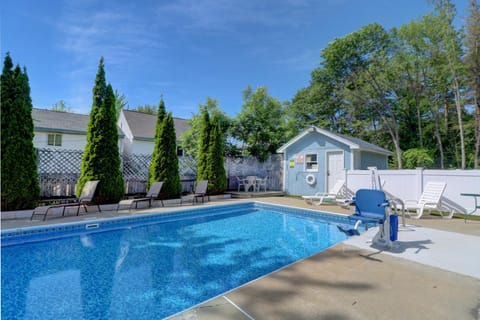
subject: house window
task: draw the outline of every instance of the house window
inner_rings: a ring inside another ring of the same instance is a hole
[[[305,159],[305,170],[308,171],[318,171],[318,159],[317,154],[306,154]]]
[[[62,144],[62,135],[58,134],[48,134],[48,140],[47,144],[50,146],[61,146]]]

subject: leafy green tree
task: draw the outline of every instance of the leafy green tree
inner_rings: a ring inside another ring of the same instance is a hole
[[[63,100],[59,100],[54,105],[53,104],[51,109],[52,111],[63,112],[71,112],[72,109],[71,108],[67,106],[66,102]]]
[[[462,98],[462,90],[464,86],[465,65],[462,63],[461,58],[463,54],[462,45],[462,36],[461,32],[456,30],[453,23],[456,13],[455,5],[449,0],[432,0],[438,19],[437,31],[442,38],[441,44],[444,49],[445,61],[445,69],[447,76],[450,81],[451,85],[449,89],[453,91],[454,99],[453,99],[457,115],[458,133],[460,140],[459,142],[460,146],[461,160],[460,169],[466,169],[466,159],[465,138],[463,121],[464,107],[464,102]]]
[[[228,142],[227,138],[231,129],[232,124],[232,120],[220,109],[218,100],[208,97],[205,104],[199,104],[199,114],[193,114],[191,119],[189,120],[190,128],[181,135],[181,145],[186,155],[190,156],[197,157],[198,153],[198,140],[199,138],[202,120],[202,112],[207,111],[213,117],[218,117],[224,139],[225,149],[229,149],[229,154],[235,154],[236,151],[234,146]]]
[[[468,15],[466,19],[466,36],[464,41],[466,48],[465,63],[467,67],[467,87],[468,99],[473,106],[475,118],[474,128],[475,144],[475,149],[473,157],[475,170],[476,169],[480,168],[479,159],[480,161],[480,6],[477,0],[469,0]]]
[[[413,149],[406,150],[403,155],[404,168],[409,169],[413,169],[419,167],[428,168],[432,166],[434,162],[434,160],[427,149],[415,148],[411,148]]]
[[[403,149],[418,148],[427,148],[434,151],[438,154],[440,167],[443,168],[447,160],[445,150],[449,148],[446,137],[453,134],[449,134],[450,126],[450,115],[455,112],[449,112],[450,97],[449,78],[445,67],[447,63],[442,43],[443,37],[438,33],[439,24],[443,23],[437,15],[426,14],[419,21],[415,21],[401,27],[396,35],[397,51],[394,58],[394,67],[399,75],[400,88],[397,90],[399,102],[402,106],[402,112],[399,116]],[[418,129],[414,131],[414,121],[415,117]]]
[[[257,157],[260,161],[264,161],[280,147],[285,140],[285,124],[284,115],[281,103],[277,99],[270,96],[266,87],[258,87],[255,91],[249,86],[243,91],[244,99],[244,103],[241,111],[236,118],[233,133],[234,137],[241,141],[246,145],[246,149],[250,155]]]
[[[148,187],[157,181],[163,181],[164,183],[162,190],[163,196],[167,198],[178,198],[181,193],[181,185],[179,172],[178,159],[176,152],[176,136],[173,118],[171,113],[166,113],[165,105],[163,99],[160,100],[157,115],[157,120],[155,136],[155,143],[150,166],[150,171],[148,183]]]
[[[151,114],[156,114],[157,110],[156,106],[152,105],[144,104],[146,105],[140,105],[135,109],[133,110],[139,112]]]
[[[292,138],[309,126],[313,125],[336,132],[345,132],[353,126],[348,121],[348,117],[335,90],[334,79],[329,71],[324,68],[318,68],[312,71],[310,86],[300,89],[293,98],[291,104],[286,106],[287,128],[287,140]]]
[[[118,134],[116,122],[115,96],[111,85],[106,85],[103,56],[100,61],[93,90],[93,102],[90,114],[87,132],[87,142],[82,161],[80,178],[77,187],[77,194],[79,196],[86,182],[90,180],[101,180],[97,187],[95,199],[97,203],[111,203],[118,202],[124,196],[124,185],[122,173],[120,169],[121,162],[118,144]]]
[[[29,81],[25,68],[23,72],[18,64],[14,69],[11,56],[7,52],[1,77],[1,173],[1,210],[17,210],[34,208],[40,195],[35,150],[33,144],[33,136],[32,101],[30,95]]]
[[[128,107],[128,102],[125,95],[124,94],[120,94],[116,89],[114,93],[115,97],[115,106],[117,119],[118,119],[120,112],[126,107]]]
[[[335,90],[343,99],[344,106],[348,108],[352,118],[361,122],[357,127],[361,129],[361,133],[367,136],[373,133],[368,140],[374,143],[382,144],[381,140],[374,141],[386,134],[390,135],[398,160],[398,167],[402,169],[400,138],[398,120],[398,114],[399,104],[392,86],[397,77],[391,67],[391,53],[393,45],[389,34],[378,24],[374,23],[363,27],[359,30],[332,42],[322,51],[321,56],[325,60],[321,63],[334,80]]]
[[[479,60],[479,23],[480,19],[478,1],[470,0],[465,41],[466,56],[463,52],[462,43],[463,34],[461,29],[456,29],[453,23],[456,13],[452,0],[432,0],[433,11],[397,29],[385,30],[378,24],[370,24],[344,37],[334,40],[321,52],[321,65],[312,72],[310,85],[298,91],[286,108],[288,136],[291,136],[311,124],[360,138],[394,150],[398,168],[402,168],[402,150],[417,149],[427,149],[439,167],[453,167],[478,166],[480,147],[480,110],[478,106]]]

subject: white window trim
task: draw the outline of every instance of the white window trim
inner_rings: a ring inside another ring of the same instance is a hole
[[[63,135],[58,133],[47,133],[47,146],[50,147],[61,147],[63,143]],[[49,144],[49,138],[52,134],[53,138],[53,144]],[[61,141],[61,143],[59,144],[57,144],[57,136],[59,136]]]
[[[305,153],[304,156],[304,171],[307,172],[319,172],[319,154],[317,153],[311,152],[313,153]],[[317,161],[317,168],[315,169],[307,169],[307,155],[316,155]]]

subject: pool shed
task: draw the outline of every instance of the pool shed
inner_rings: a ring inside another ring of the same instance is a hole
[[[338,134],[313,126],[301,133],[279,148],[277,152],[284,154],[284,167],[283,186],[286,193],[292,195],[311,195],[317,192],[328,192],[339,179],[345,179],[345,170],[366,169],[371,166],[380,169],[388,169],[388,157],[394,155],[390,151],[360,139]]]

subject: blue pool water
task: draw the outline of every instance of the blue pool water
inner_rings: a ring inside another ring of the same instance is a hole
[[[1,282],[1,319],[160,319],[176,313],[299,260],[312,255],[346,239],[345,235],[337,230],[336,226],[325,222],[325,217],[318,219],[311,214],[306,216],[251,207],[232,213],[205,214],[206,210],[172,221],[159,221],[143,225],[126,225],[104,232],[83,232],[70,236],[20,244],[3,246],[1,254],[2,277]]]

